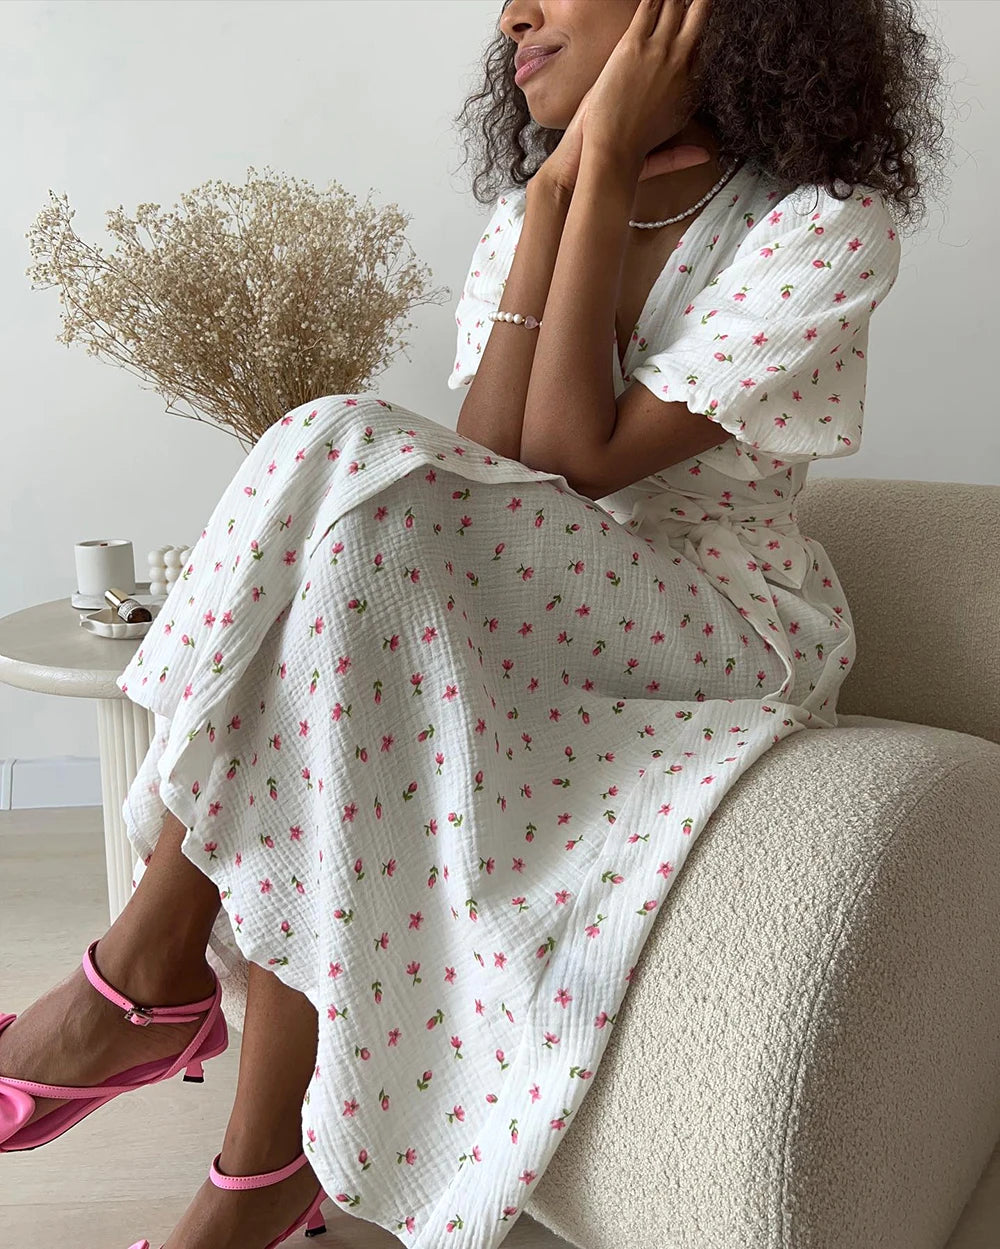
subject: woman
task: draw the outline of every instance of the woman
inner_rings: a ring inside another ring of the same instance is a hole
[[[770,746],[801,728],[836,727],[836,696],[856,654],[849,604],[822,546],[797,531],[793,503],[813,459],[855,453],[861,436],[868,320],[894,284],[900,253],[889,197],[907,206],[918,184],[912,154],[932,73],[907,16],[890,2],[791,0],[748,13],[741,0],[509,0],[486,72],[493,110],[488,171],[513,158],[458,306],[458,358],[449,385],[472,384],[457,432],[369,394],[324,396],[289,413],[261,438],[226,489],[152,629],[119,679],[120,689],[157,713],[155,739],[124,804],[129,836],[141,860],[132,900],[74,973],[20,1015],[0,1018],[0,1149],[46,1144],[118,1092],[185,1070],[192,1080],[227,1042],[219,989],[249,970],[239,1084],[221,1151],[165,1249],[262,1249],[304,1223],[319,1231],[323,1196],[418,1248],[495,1249],[519,1217],[592,1082],[639,953],[691,845],[730,786]],[[559,50],[514,79],[532,44]],[[520,146],[529,120],[544,160]],[[225,1188],[226,1177],[259,1177],[257,1187]]]

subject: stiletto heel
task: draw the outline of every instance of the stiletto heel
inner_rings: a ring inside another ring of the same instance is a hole
[[[224,1176],[217,1168],[222,1153],[216,1155],[210,1169],[210,1180],[219,1188],[239,1190],[254,1189],[276,1184],[294,1173],[308,1162],[304,1151],[290,1164],[272,1172],[250,1176]],[[281,1234],[267,1245],[265,1249],[275,1249],[305,1223],[307,1227],[304,1236],[311,1237],[325,1233],[327,1229],[321,1211],[321,1205],[327,1195],[321,1185],[314,1199],[303,1213]],[[151,1249],[150,1243],[146,1238],[133,1244],[129,1249]]]
[[[305,1237],[312,1237],[326,1233],[326,1229],[325,1220],[318,1207],[316,1211],[307,1221],[307,1227],[304,1233]]]
[[[34,1149],[55,1139],[106,1102],[120,1094],[170,1078],[186,1067],[185,1081],[203,1082],[203,1063],[225,1051],[229,1044],[228,1029],[221,1006],[222,996],[220,981],[213,971],[214,989],[212,995],[198,1002],[168,1007],[145,1007],[136,1004],[117,991],[98,972],[93,954],[99,942],[94,940],[83,955],[82,964],[90,984],[107,999],[124,1010],[124,1018],[134,1025],[192,1022],[207,1011],[198,1032],[179,1055],[132,1066],[94,1087],[58,1086],[0,1075],[0,1152],[15,1152]],[[36,1105],[35,1097],[58,1098],[64,1103],[28,1125]],[[1,1034],[18,1016],[0,1013]]]

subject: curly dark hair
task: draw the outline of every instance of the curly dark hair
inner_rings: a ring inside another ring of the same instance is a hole
[[[921,221],[926,210],[922,190],[945,163],[950,145],[943,141],[941,51],[915,23],[911,0],[782,0],[769,4],[748,4],[746,0],[713,0],[701,39],[689,97],[695,119],[711,128],[720,145],[720,160],[750,160],[777,184],[822,186],[837,199],[849,199],[858,185],[881,192],[898,226]],[[478,159],[472,195],[481,203],[493,203],[503,190],[526,184],[558,143],[564,131],[541,127],[532,120],[523,92],[514,84],[515,43],[500,30],[485,52],[483,90],[468,97],[455,121],[464,124],[466,160],[472,147]]]

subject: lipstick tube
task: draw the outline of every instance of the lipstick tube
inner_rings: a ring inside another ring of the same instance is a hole
[[[135,598],[127,596],[121,589],[110,588],[105,591],[104,597],[122,620],[127,623],[148,622],[152,620],[152,614],[146,606],[138,602]]]

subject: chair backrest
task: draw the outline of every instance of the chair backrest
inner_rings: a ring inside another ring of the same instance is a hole
[[[895,479],[809,477],[797,500],[798,523],[803,534],[821,543],[841,579],[856,627],[858,654],[839,695],[837,713],[868,715],[942,727],[1000,742],[1000,486]]]

